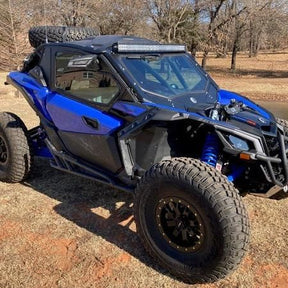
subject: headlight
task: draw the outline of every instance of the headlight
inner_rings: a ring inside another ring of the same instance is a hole
[[[228,138],[231,145],[236,149],[244,151],[248,151],[250,150],[249,145],[246,141],[242,139],[232,135],[229,135]]]

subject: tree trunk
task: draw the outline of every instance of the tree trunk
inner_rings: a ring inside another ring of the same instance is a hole
[[[206,69],[207,63],[207,59],[209,51],[204,51],[202,61],[202,67],[205,71]]]
[[[231,70],[235,71],[236,69],[236,62],[237,52],[237,48],[236,50],[234,46],[233,49],[232,53],[231,66]]]
[[[198,46],[196,42],[196,40],[195,42],[193,38],[192,41],[190,45],[190,49],[189,49],[191,53],[192,56],[196,57],[197,47]]]
[[[260,49],[260,43],[262,34],[260,30],[257,35],[254,47],[254,52],[253,50],[254,57],[257,57]]]
[[[237,54],[239,47],[239,36],[237,32],[235,38],[235,39],[233,43],[232,55],[231,64],[231,70],[235,71],[236,69],[236,62]]]
[[[249,36],[249,58],[252,58],[253,52],[253,31],[252,26],[252,22],[250,19]]]

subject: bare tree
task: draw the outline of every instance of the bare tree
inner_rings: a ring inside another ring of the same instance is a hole
[[[271,44],[271,40],[279,43],[279,39],[281,39],[285,34],[287,37],[287,29],[288,5],[287,1],[279,0],[257,0],[251,10],[249,25],[249,57],[257,56],[261,46],[265,46]]]
[[[0,69],[16,68],[31,48],[28,42],[27,32],[31,26],[48,25],[87,26],[97,28],[103,34],[134,34],[167,42],[177,42],[186,43],[190,51],[195,55],[197,49],[202,49],[203,53],[202,65],[205,69],[208,55],[212,50],[219,56],[225,56],[228,51],[232,51],[232,57],[231,68],[235,70],[237,53],[241,49],[249,49],[251,56],[257,55],[260,48],[276,48],[288,46],[288,0],[160,0],[40,0],[0,0]]]
[[[253,2],[242,0],[240,4],[239,1],[233,0],[232,8],[235,14],[237,15],[234,19],[234,30],[232,50],[231,69],[234,70],[236,69],[236,61],[237,53],[240,49],[240,44],[242,39],[245,32],[249,31],[249,56],[256,55],[260,49],[260,45],[266,26],[271,20],[269,19],[271,15],[271,6],[273,6],[273,0],[258,0]],[[241,6],[245,5],[246,9],[245,13],[236,13],[243,8]]]
[[[236,68],[236,60],[237,54],[240,49],[240,44],[241,38],[244,33],[247,29],[247,23],[249,23],[249,17],[251,13],[251,6],[250,9],[246,9],[245,13],[239,13],[239,11],[243,11],[242,5],[246,5],[246,3],[240,3],[236,0],[232,1],[231,9],[236,16],[234,17],[233,22],[234,30],[232,36],[233,41],[232,44],[231,70],[235,70]],[[244,7],[247,8],[247,6]]]
[[[221,0],[213,1],[213,0],[209,2],[211,3],[207,3],[207,9],[205,9],[208,14],[209,19],[207,38],[206,42],[204,46],[204,49],[202,61],[202,66],[204,69],[206,68],[207,60],[208,55],[211,49],[213,44],[213,39],[215,38],[216,30],[217,32],[216,25],[216,20],[224,3],[225,3],[225,0]]]
[[[57,1],[56,5],[59,6],[57,10],[60,15],[61,18],[62,16],[63,21],[66,26],[81,26],[85,27],[88,16],[87,15],[89,11],[89,7],[90,5],[89,1],[81,0],[59,0],[61,1]]]
[[[206,31],[206,27],[201,22],[201,15],[205,7],[205,1],[193,0],[195,1],[190,1],[183,16],[183,21],[176,26],[175,32],[176,32],[173,36],[173,42],[185,43],[192,55],[196,56],[196,52],[200,47],[201,43],[205,42]]]
[[[187,20],[189,17],[189,12],[191,12],[191,5],[190,1],[186,0],[165,0],[167,1],[159,0],[144,0],[145,7],[148,15],[152,20],[156,26],[158,30],[158,37],[162,40],[168,42],[175,41],[178,32],[180,27],[187,22]]]
[[[0,69],[3,70],[9,69],[13,69],[17,68],[22,61],[25,56],[30,50],[29,44],[28,43],[27,34],[23,35],[23,31],[26,21],[26,17],[23,18],[23,11],[26,5],[24,5],[22,1],[16,0],[8,0],[1,3],[0,6],[0,64]]]
[[[98,27],[101,34],[122,34],[126,35],[132,33],[140,27],[145,27],[145,24],[143,10],[143,2],[139,0],[100,0],[92,4],[92,8],[90,11],[90,23],[94,23]]]
[[[231,23],[233,19],[239,17],[246,9],[246,5],[240,5],[241,9],[237,10],[230,9],[231,13],[226,14],[220,13],[227,8],[224,7],[232,7],[234,2],[233,0],[211,0],[209,5],[207,6],[207,10],[210,20],[208,26],[208,36],[206,41],[206,45],[204,46],[204,50],[202,62],[202,66],[205,70],[208,55],[214,44],[219,34],[226,25]]]
[[[262,45],[259,45],[259,49],[265,48],[266,49],[284,49],[288,47],[288,20],[287,22],[288,16],[288,2],[285,0],[278,4],[273,6],[269,15],[269,20],[265,26],[265,30],[263,34]],[[274,17],[270,17],[271,13]],[[253,54],[256,55],[252,51]]]

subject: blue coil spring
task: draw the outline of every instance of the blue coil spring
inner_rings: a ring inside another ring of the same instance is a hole
[[[219,146],[218,139],[217,135],[213,133],[209,133],[206,137],[205,143],[204,146],[202,153],[201,160],[202,161],[214,167],[216,167],[218,156]]]

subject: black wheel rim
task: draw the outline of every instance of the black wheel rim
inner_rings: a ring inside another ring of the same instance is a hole
[[[0,164],[5,164],[7,162],[8,156],[8,150],[5,142],[3,138],[1,136],[0,139]]]
[[[156,208],[156,219],[159,230],[163,237],[169,244],[171,246],[179,251],[186,253],[195,252],[199,250],[202,246],[204,242],[204,227],[203,222],[199,214],[195,208],[191,204],[180,198],[176,197],[169,197],[160,200]]]

